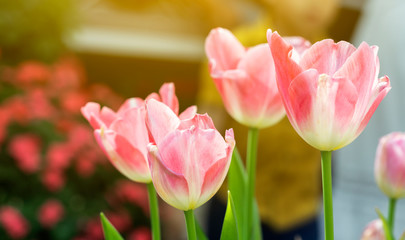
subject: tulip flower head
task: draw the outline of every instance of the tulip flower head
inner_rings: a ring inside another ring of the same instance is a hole
[[[281,120],[285,115],[283,104],[278,92],[275,77],[276,77],[274,64],[271,53],[266,44],[262,44],[246,49],[229,30],[217,28],[211,31],[205,42],[205,50],[209,60],[210,74],[221,96],[227,111],[235,120],[244,125],[257,128],[264,128],[275,124]]]
[[[231,158],[235,143],[232,129],[226,131],[225,140],[215,128],[211,119],[207,114],[203,115],[197,114],[191,118],[181,120],[163,103],[150,99],[147,103],[147,123],[151,134],[153,138],[153,142],[148,145],[149,154],[148,157],[152,180],[156,190],[162,199],[174,207],[185,211],[197,208],[210,199],[216,193],[223,182],[229,168]]]
[[[386,240],[382,221],[379,219],[377,219],[368,224],[366,228],[364,230],[362,235],[361,240]]]
[[[396,199],[405,197],[405,133],[393,132],[381,138],[378,145],[375,162],[375,178],[378,186],[388,197]]]
[[[100,111],[100,105],[92,102],[88,103],[81,109],[84,116],[96,131],[94,133],[97,141],[108,157],[113,165],[124,175],[133,181],[147,183],[151,181],[151,177],[147,160],[147,146],[149,142],[149,137],[146,125],[146,117],[145,100],[138,98],[130,98],[115,112],[107,107],[103,107]],[[174,83],[166,83],[161,88],[159,94],[153,93],[148,96],[147,99],[154,99],[161,101],[169,107],[173,114],[177,115],[179,110],[178,100],[174,92]],[[186,109],[179,117],[186,117],[193,116],[196,111],[195,106]]]
[[[369,45],[364,42],[356,49],[352,44],[343,41],[335,43],[330,39],[323,40],[314,44],[304,52],[300,59],[294,58],[293,47],[280,37],[277,32],[268,31],[267,36],[277,74],[277,85],[286,110],[287,115],[292,125],[300,136],[310,145],[322,151],[329,151],[341,148],[352,142],[363,130],[379,104],[391,88],[388,76],[378,78],[379,70],[379,62],[377,54],[378,47]]]

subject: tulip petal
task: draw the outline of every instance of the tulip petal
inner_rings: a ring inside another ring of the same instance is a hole
[[[218,190],[222,184],[228,172],[231,161],[232,155],[234,149],[235,143],[233,129],[226,130],[225,140],[228,145],[227,153],[227,157],[219,160],[212,165],[206,172],[203,183],[199,200],[196,206],[199,206],[203,204],[211,198]]]
[[[371,92],[373,85],[377,79],[376,76],[378,73],[376,68],[377,64],[375,50],[367,45],[364,41],[359,47],[347,60],[344,64],[333,76],[336,77],[341,77],[349,79],[353,83],[357,90],[359,95],[359,102],[357,108],[358,108],[357,112],[360,113],[366,111],[370,97]]]
[[[141,151],[135,148],[123,137],[117,134],[113,131],[109,130],[97,129],[99,130],[95,130],[94,134],[98,143],[108,157],[111,163],[124,175],[133,181],[147,183],[151,181],[151,178],[147,161]]]
[[[213,66],[213,72],[221,72],[227,70],[235,69],[239,61],[245,53],[245,48],[238,40],[229,30],[221,28],[217,28],[210,31],[205,43],[205,50],[207,54],[209,61]]]
[[[399,137],[395,139],[389,139],[386,144],[386,148],[387,160],[386,169],[386,176],[387,180],[385,180],[390,182],[392,186],[393,192],[401,192],[396,189],[404,191],[405,187],[405,148],[405,139]]]
[[[309,49],[305,53],[302,57],[300,64],[303,69],[316,68],[320,74],[326,74],[332,77],[336,71],[339,70],[346,61],[357,49],[351,44],[347,42],[343,41],[336,43],[331,39],[326,39],[316,43]]]
[[[285,105],[288,100],[288,91],[291,81],[299,75],[303,70],[295,61],[291,58],[293,53],[293,47],[287,43],[281,38],[277,32],[272,33],[270,29],[267,32],[267,37],[268,41],[272,54],[276,70],[277,76],[277,83],[280,95]],[[286,109],[287,113],[289,111]]]
[[[115,119],[117,117],[115,112],[109,108],[104,106],[101,110],[99,116],[101,120],[105,125],[105,126],[109,127],[111,124]]]
[[[235,119],[240,122],[244,122],[244,118],[243,113],[241,107],[241,102],[246,99],[243,99],[238,90],[240,85],[244,85],[240,82],[248,82],[249,84],[247,73],[241,70],[229,70],[231,71],[226,71],[221,79],[215,79],[214,77],[214,82],[218,89],[222,99],[225,107],[228,113]]]
[[[358,93],[356,88],[353,83],[349,80],[345,78],[334,78],[333,80],[338,82],[338,88],[334,105],[335,105],[335,126],[336,130],[344,131],[344,130],[354,126],[348,126],[353,124],[352,120],[355,111],[358,98]]]
[[[122,104],[117,112],[118,115],[120,115],[127,110],[131,108],[137,107],[136,108],[144,106],[145,103],[144,102],[141,98],[129,98]]]
[[[207,171],[204,177],[203,184],[201,188],[201,192],[198,200],[196,204],[196,207],[200,206],[206,202],[211,198],[212,198],[222,185],[227,173],[229,168],[230,161],[229,154],[228,156],[215,162]],[[223,170],[226,169],[226,171]]]
[[[281,119],[284,115],[284,108],[282,104],[279,95],[275,86],[272,88],[268,83],[258,82],[249,78],[245,71],[240,69],[236,70],[226,71],[223,76],[222,83],[223,90],[220,93],[228,113],[237,121],[248,126],[263,128],[275,123]],[[267,115],[267,112],[272,113]]]
[[[182,130],[183,129],[188,129],[192,128],[197,127],[201,129],[215,129],[214,123],[213,122],[211,118],[206,114],[200,115],[202,114],[195,114],[193,118],[181,121],[181,123],[178,128],[178,129]]]
[[[148,155],[149,163],[154,186],[157,192],[161,198],[172,206],[185,211],[189,209],[189,200],[188,193],[189,189],[188,184],[186,180],[182,175],[172,171],[173,170],[168,169],[162,161],[156,145],[148,144],[148,150],[149,154]]]
[[[154,99],[160,102],[162,101],[160,95],[154,92],[150,94],[145,98],[145,102],[146,102],[151,99]]]
[[[179,115],[179,118],[182,120],[193,118],[195,116],[197,112],[197,107],[195,106],[190,106]]]
[[[159,102],[154,99],[149,99],[146,104],[147,112],[147,125],[149,129],[155,143],[159,144],[168,134],[176,129],[180,124],[180,120],[172,110],[167,106],[163,103]]]
[[[305,39],[301,37],[284,37],[283,39],[289,44],[293,46],[293,51],[292,58],[297,62],[298,62],[306,51],[308,49],[311,47],[311,43]]]
[[[122,118],[117,119],[111,124],[110,129],[114,131],[123,137],[143,154],[145,159],[147,155],[147,145],[149,141],[148,131],[147,130],[145,121],[146,115],[145,108],[141,107],[139,108],[131,108],[122,113]]]
[[[160,96],[162,100],[162,102],[172,109],[175,114],[178,115],[179,113],[179,103],[177,98],[175,94],[175,88],[173,83],[164,83],[161,87],[159,91]]]
[[[302,125],[308,124],[308,122],[311,117],[314,101],[314,97],[316,96],[317,88],[317,81],[320,74],[314,69],[310,69],[303,72],[299,75],[292,81],[290,86],[288,90],[289,96],[289,105],[286,106],[287,115],[290,121],[297,132],[301,132],[299,129],[305,127]]]
[[[259,44],[259,45],[249,48],[244,56],[240,61],[237,68],[245,71],[254,82],[260,82],[263,84],[269,84],[274,86],[274,88],[270,87],[269,89],[274,89],[274,91],[277,91],[275,87],[276,86],[274,62],[268,44]]]
[[[256,126],[265,127],[272,125],[281,120],[285,113],[281,98],[278,92],[276,78],[276,72],[271,52],[267,44],[260,44],[249,49],[238,65],[238,69],[244,70],[249,75],[249,79],[243,78],[239,79],[237,91],[240,100],[240,109],[243,109],[245,118],[245,122],[250,123],[250,126]]]
[[[94,129],[98,129],[102,127],[101,126],[105,125],[99,117],[100,111],[100,106],[98,103],[90,102],[81,108],[81,112],[84,117],[88,120],[90,124]]]
[[[369,106],[366,112],[361,121],[361,123],[358,129],[357,134],[358,135],[361,133],[368,123],[377,108],[380,103],[391,89],[389,78],[387,76],[383,76],[385,77],[380,78],[378,84],[375,89],[372,97],[369,101]]]

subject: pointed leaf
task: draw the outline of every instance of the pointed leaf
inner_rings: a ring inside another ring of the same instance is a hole
[[[221,236],[220,240],[230,240],[228,239],[238,240],[239,238],[237,221],[235,213],[235,208],[230,191],[228,191],[228,201],[224,221],[222,228]]]
[[[376,211],[383,224],[383,226],[385,234],[386,240],[393,240],[391,231],[390,230],[390,226],[389,228],[388,222],[381,212],[377,207],[376,210]]]
[[[109,221],[102,212],[101,214],[100,212],[100,216],[104,234],[105,240],[124,240],[117,230],[115,228]]]
[[[228,190],[232,193],[232,197],[234,202],[236,212],[236,216],[238,225],[239,238],[242,238],[242,232],[244,221],[243,223],[244,218],[243,217],[245,204],[244,204],[247,185],[247,174],[243,164],[242,160],[238,151],[236,147],[235,148],[232,157],[230,168],[228,174]]]
[[[195,219],[195,223],[197,238],[199,240],[209,240],[207,236],[205,234],[203,230],[197,220],[198,219]]]
[[[259,211],[258,205],[256,199],[255,200],[253,204],[253,239],[256,240],[261,240],[262,238],[261,223]]]

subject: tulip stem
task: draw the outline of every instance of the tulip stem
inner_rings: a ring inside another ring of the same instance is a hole
[[[332,165],[331,161],[332,151],[321,151],[322,178],[323,196],[324,218],[325,236],[325,240],[334,240],[334,234],[333,213],[333,208],[332,185]]]
[[[252,234],[253,206],[254,201],[255,197],[255,184],[256,172],[257,156],[258,134],[259,130],[256,128],[250,128],[248,134],[247,149],[247,153],[246,164],[248,176],[247,185],[247,193],[245,196],[245,207],[244,211],[245,221],[243,225],[243,232],[242,230],[243,238],[241,239],[247,240],[251,239]]]
[[[388,222],[390,229],[391,234],[393,234],[394,230],[394,224],[395,210],[397,199],[393,198],[390,198],[389,205]]]
[[[154,186],[152,182],[151,182],[147,184],[147,186],[149,199],[150,215],[151,221],[152,239],[155,240],[159,240],[161,239],[160,230],[160,224],[159,215],[158,202],[156,192]]]
[[[186,223],[187,229],[188,240],[197,240],[196,228],[195,223],[195,219],[193,210],[187,210],[189,211],[184,211]]]

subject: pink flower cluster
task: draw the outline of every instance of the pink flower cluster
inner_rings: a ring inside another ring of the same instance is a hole
[[[0,144],[9,138],[8,150],[9,154],[15,161],[20,170],[27,174],[40,173],[44,185],[51,191],[56,191],[65,185],[65,170],[73,164],[79,174],[83,176],[91,176],[97,164],[104,164],[104,156],[92,139],[92,131],[88,126],[81,123],[80,107],[91,99],[107,101],[114,106],[122,100],[106,87],[101,85],[94,85],[86,89],[82,86],[85,82],[84,75],[79,63],[72,57],[67,57],[50,66],[37,62],[25,62],[14,68],[3,66],[1,70],[3,83],[14,87],[18,92],[0,103]],[[28,130],[28,133],[20,133],[16,135],[10,135],[8,131],[9,125],[16,124],[26,129],[33,129],[38,121],[45,121],[51,123],[55,129],[55,133],[62,137],[63,141],[53,142],[48,146],[42,142],[42,137],[39,133]]]

